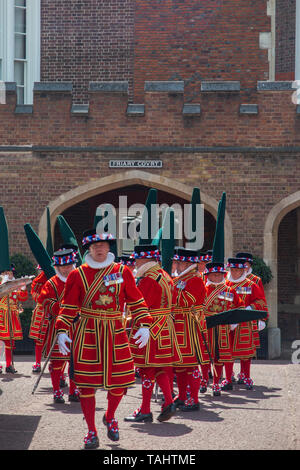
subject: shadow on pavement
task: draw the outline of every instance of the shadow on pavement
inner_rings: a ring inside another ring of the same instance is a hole
[[[32,440],[33,436],[36,431],[38,427],[41,416],[10,415],[0,414],[0,450],[28,450]]]

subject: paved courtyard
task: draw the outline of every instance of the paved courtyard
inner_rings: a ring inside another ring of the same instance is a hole
[[[156,419],[161,407],[161,394],[152,399],[153,423],[133,424],[124,422],[124,418],[140,405],[141,393],[141,386],[137,378],[137,385],[130,389],[120,405],[117,414],[120,430],[120,442],[114,443],[107,438],[102,419],[106,406],[106,391],[97,391],[96,421],[100,438],[100,450],[113,451],[153,450],[178,451],[207,450],[300,450],[300,382],[299,378],[300,366],[286,361],[263,361],[255,360],[252,367],[252,374],[255,384],[254,390],[248,392],[243,385],[235,385],[233,392],[223,392],[221,397],[213,397],[210,386],[206,394],[200,396],[201,407],[198,412],[190,413],[178,412],[169,422],[159,423]],[[68,388],[65,389],[66,404],[60,405],[53,403],[51,384],[48,370],[43,376],[36,391],[31,393],[38,377],[31,372],[33,356],[15,356],[16,375],[11,375],[4,372],[0,376],[0,450],[81,450],[86,429],[79,403],[71,403],[67,402]],[[235,363],[235,372],[239,372],[239,365]]]

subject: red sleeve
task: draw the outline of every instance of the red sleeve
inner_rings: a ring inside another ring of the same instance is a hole
[[[269,318],[268,309],[264,292],[257,284],[253,283],[251,287],[252,291],[250,298],[250,307],[255,310],[263,310],[267,312],[265,319],[266,320]]]
[[[37,301],[43,306],[45,314],[46,315],[50,316],[55,317],[58,315],[59,311],[59,304],[55,290],[54,290],[52,285],[48,280],[44,285],[39,296]]]
[[[147,302],[146,302],[142,292],[139,287],[136,286],[135,278],[130,270],[127,266],[124,266],[123,274],[125,291],[125,299],[126,303],[130,310],[133,321],[135,325],[139,325],[150,326],[152,322],[152,318],[149,314]]]
[[[27,289],[25,290],[21,290],[17,291],[18,299],[19,301],[24,302],[28,299],[28,293]]]
[[[64,295],[62,300],[57,319],[56,318],[55,328],[60,331],[69,331],[73,321],[81,307],[83,300],[84,293],[84,289],[80,275],[77,269],[74,269],[68,276],[65,287]]]
[[[45,272],[42,272],[32,281],[31,286],[31,295],[34,301],[37,302],[38,297],[44,284],[47,282],[47,278],[44,273]]]

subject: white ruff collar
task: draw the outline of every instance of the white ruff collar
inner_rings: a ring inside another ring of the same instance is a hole
[[[245,280],[248,274],[246,271],[241,277],[237,279],[233,279],[231,276],[230,270],[227,275],[227,280],[230,282],[237,283],[241,282]]]
[[[176,276],[178,277],[176,278],[179,278],[186,274],[192,270],[196,267],[198,266],[196,265],[198,264],[194,263],[192,264],[182,272]]]
[[[101,262],[96,262],[89,253],[85,257],[85,261],[88,265],[90,267],[94,269],[102,269],[107,267],[114,262],[115,258],[115,256],[113,253],[109,252],[105,261]]]
[[[218,286],[224,284],[225,286],[225,280],[221,282],[217,283],[215,283],[207,279],[206,284],[204,285],[208,286],[211,285]]]
[[[65,283],[67,279],[67,278],[61,275],[61,274],[56,267],[54,267],[56,274],[61,281]],[[73,265],[73,269],[77,268],[76,267],[76,265]]]
[[[134,275],[138,278],[140,277],[147,271],[158,264],[156,261],[149,261],[141,266],[141,267],[137,269]]]

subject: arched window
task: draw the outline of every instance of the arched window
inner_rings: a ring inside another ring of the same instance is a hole
[[[33,85],[35,81],[40,81],[40,0],[0,0],[0,80],[6,82],[16,82],[17,88],[17,96],[18,104],[32,104],[33,100]]]

